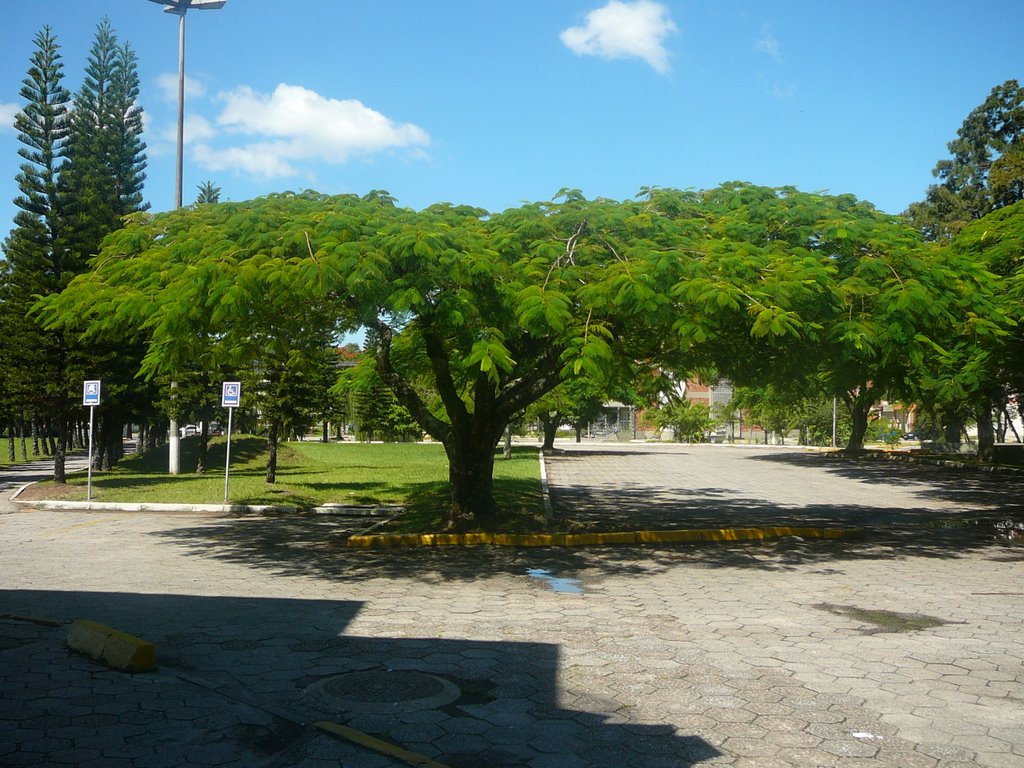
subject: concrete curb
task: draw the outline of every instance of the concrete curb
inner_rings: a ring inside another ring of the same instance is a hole
[[[296,513],[299,509],[294,506],[280,505],[200,504],[146,503],[127,503],[48,500],[24,501],[13,498],[16,504],[60,511],[149,512],[208,513],[263,513],[267,512]]]
[[[82,653],[115,669],[133,673],[149,671],[155,667],[156,659],[155,646],[149,642],[99,623],[84,619],[77,619],[71,624],[66,643],[70,649]]]
[[[519,534],[467,533],[433,534],[385,534],[353,536],[346,541],[349,548],[374,549],[411,547],[488,545],[512,547],[562,547],[750,541],[772,540],[789,536],[811,539],[837,539],[860,538],[866,535],[866,528],[829,528],[786,526],[764,526],[747,528],[704,529],[591,533]]]
[[[553,505],[551,500],[550,491],[546,469],[546,457],[543,449],[538,451],[542,494],[544,508],[545,524],[550,523],[554,516]]]

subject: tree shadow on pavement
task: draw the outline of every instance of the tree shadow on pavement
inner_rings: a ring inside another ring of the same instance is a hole
[[[893,458],[871,455],[861,458],[830,454],[798,452],[787,452],[751,456],[754,461],[786,464],[823,469],[830,474],[882,487],[912,486],[923,498],[989,508],[1018,514],[1022,513],[1021,500],[1024,496],[1024,471],[1002,471],[1001,468],[930,464],[899,456]]]
[[[908,557],[953,558],[979,552],[995,558],[1024,556],[1024,547],[1007,542],[985,525],[953,523],[947,527],[869,530],[862,540],[802,540],[795,536],[766,542],[593,547],[583,548],[516,548],[485,545],[466,547],[420,547],[367,550],[349,548],[328,518],[312,515],[249,515],[230,518],[222,517],[151,533],[192,556],[241,564],[281,576],[308,576],[326,580],[349,581],[387,577],[411,578],[426,583],[469,582],[501,574],[521,577],[531,568],[551,569],[560,576],[595,580],[614,575],[653,575],[678,567],[750,568],[769,571],[812,566],[840,567],[844,561],[885,560]]]
[[[1016,558],[1023,550],[1012,542],[1021,529],[998,527],[1018,511],[1022,489],[1014,482],[1004,487],[1003,478],[895,462],[850,462],[799,451],[778,451],[769,453],[749,452],[749,459],[816,467],[883,487],[905,483],[937,499],[956,501],[968,496],[976,507],[933,509],[925,503],[915,507],[859,506],[836,499],[835,503],[785,507],[726,488],[591,487],[565,486],[551,488],[555,511],[578,530],[619,531],[786,526],[864,529],[863,539],[838,541],[789,538],[778,541],[725,544],[692,544],[579,548],[517,549],[487,546],[357,550],[346,547],[347,530],[327,515],[250,515],[212,518],[153,533],[194,556],[243,564],[276,574],[342,580],[397,576],[435,583],[470,581],[495,574],[523,575],[528,568],[552,566],[563,577],[595,579],[605,575],[650,575],[683,566],[748,568],[774,570],[811,566],[840,568],[843,561],[884,560],[906,557],[953,558],[977,552],[996,558]],[[594,452],[580,452],[568,458],[584,460]]]

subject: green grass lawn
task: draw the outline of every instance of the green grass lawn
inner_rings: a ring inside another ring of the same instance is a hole
[[[280,444],[276,484],[266,483],[266,440],[252,436],[232,436],[229,503],[291,505],[306,508],[327,503],[402,505],[407,511],[391,529],[406,531],[438,531],[449,499],[447,458],[440,444],[385,444],[294,442]],[[205,475],[195,475],[200,439],[187,437],[181,441],[181,475],[167,475],[167,448],[125,458],[113,471],[93,474],[93,501],[102,502],[223,503],[225,438],[211,438]],[[494,484],[496,500],[505,514],[508,530],[538,530],[543,524],[543,505],[537,449],[517,445],[510,460],[496,457]],[[86,499],[86,473],[70,475],[65,488],[43,482],[31,491],[34,498]]]
[[[7,436],[0,438],[0,468],[36,461],[52,460],[52,456],[42,455],[44,454],[36,455],[32,454],[31,440],[28,441],[27,458],[22,456],[20,438],[16,438],[16,444],[15,457],[12,462],[10,459],[8,439]]]

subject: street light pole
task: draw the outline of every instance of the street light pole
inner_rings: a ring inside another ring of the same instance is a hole
[[[180,208],[183,204],[183,157],[184,123],[185,66],[185,12],[183,9],[179,16],[179,42],[177,103],[176,152],[175,199],[175,207]]]
[[[180,208],[183,204],[183,157],[184,123],[185,61],[185,15],[189,9],[214,10],[222,8],[227,0],[149,0],[164,6],[164,11],[179,16],[178,93],[178,106],[176,143],[175,207]],[[176,475],[180,473],[180,434],[176,416],[172,412],[169,425],[169,474]],[[171,390],[177,389],[177,382],[171,382]],[[174,398],[174,392],[172,391],[172,403]]]

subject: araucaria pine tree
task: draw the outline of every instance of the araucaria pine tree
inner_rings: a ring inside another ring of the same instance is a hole
[[[3,274],[0,332],[12,343],[3,345],[4,397],[14,417],[12,402],[29,411],[44,425],[53,442],[55,481],[65,480],[65,457],[70,441],[70,421],[78,408],[73,394],[85,374],[81,362],[89,360],[89,377],[110,378],[129,376],[136,364],[120,358],[127,352],[117,348],[84,351],[74,333],[44,332],[30,311],[37,297],[60,292],[74,276],[84,271],[106,235],[121,226],[125,215],[145,209],[142,194],[146,162],[142,140],[142,110],[136,103],[139,92],[136,55],[129,45],[120,46],[108,20],[99,23],[82,84],[73,100],[62,84],[63,66],[56,39],[48,26],[39,33],[21,93],[25,103],[15,122],[22,146],[15,227],[3,245],[7,262]],[[118,402],[106,399],[101,432],[109,433],[115,461],[121,449]]]
[[[146,209],[142,194],[146,166],[145,145],[142,141],[142,108],[136,104],[139,91],[136,54],[128,44],[120,45],[108,19],[104,18],[98,25],[81,86],[74,98],[66,153],[68,162],[61,176],[64,245],[76,272],[84,270],[106,235],[121,227],[125,216]],[[121,438],[124,424],[132,415],[127,409],[138,410],[138,404],[129,406],[124,397],[127,393],[138,350],[120,344],[88,350],[89,376],[107,381],[99,431],[98,468],[107,468],[118,460],[123,453]]]
[[[13,229],[3,245],[7,266],[4,277],[3,301],[0,305],[0,332],[5,340],[0,359],[11,416],[29,413],[52,424],[62,405],[65,352],[61,333],[45,331],[27,315],[36,295],[58,292],[65,284],[66,265],[61,240],[61,209],[58,185],[68,131],[69,94],[63,85],[63,65],[56,37],[47,25],[34,37],[35,48],[20,94],[25,103],[13,122],[20,142],[19,154],[23,159],[17,179],[19,194],[14,201],[17,208]],[[58,440],[55,478],[63,481],[63,443]]]

